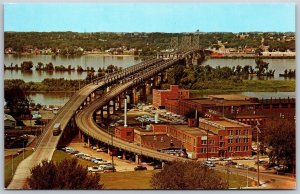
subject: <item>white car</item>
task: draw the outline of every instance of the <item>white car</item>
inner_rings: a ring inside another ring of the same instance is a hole
[[[93,167],[88,167],[88,171],[91,172],[99,172],[103,171],[103,169],[97,166],[91,166]]]
[[[224,158],[223,161],[232,161],[232,158],[228,157],[230,158]]]
[[[215,157],[212,157],[208,158],[208,161],[219,161],[220,159]]]

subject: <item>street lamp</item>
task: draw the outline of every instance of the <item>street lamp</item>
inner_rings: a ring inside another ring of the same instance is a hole
[[[24,145],[24,138],[23,141],[23,161],[24,159],[24,148],[25,150]]]
[[[207,162],[208,160],[208,131],[207,124],[205,124],[205,128],[207,133],[206,144],[206,150]]]
[[[14,173],[14,166],[13,162],[14,158],[12,153],[11,157],[12,155],[12,177]]]
[[[259,130],[258,125],[260,125],[260,124],[257,120],[257,124],[256,126],[257,132],[256,136],[257,140],[257,167],[258,165],[257,170],[257,180],[258,186],[257,184],[258,188],[260,186],[259,173],[260,172],[259,169],[259,161],[260,163],[259,158],[260,147],[258,137],[260,136],[257,134],[261,133],[260,128]]]

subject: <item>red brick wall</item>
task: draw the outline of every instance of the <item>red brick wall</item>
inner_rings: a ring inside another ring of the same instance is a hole
[[[188,99],[189,97],[189,90],[185,90],[179,89],[179,86],[177,85],[171,85],[170,88],[170,90],[166,90],[162,91],[163,90],[153,90],[153,106],[157,107],[162,106],[166,106],[167,100],[168,99]]]
[[[116,137],[129,142],[133,142],[134,140],[134,128],[130,127],[116,127],[115,130],[115,137]]]

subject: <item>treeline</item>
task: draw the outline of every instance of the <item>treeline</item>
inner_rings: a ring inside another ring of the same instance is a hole
[[[181,65],[177,65],[172,68],[168,70],[168,84],[173,84],[180,85],[184,88],[191,89],[208,89],[212,87],[218,83],[220,83],[221,88],[229,86],[232,87],[243,82],[243,79],[248,79],[249,76],[254,75],[261,77],[274,77],[275,70],[268,69],[269,63],[263,61],[263,60],[259,58],[255,60],[256,65],[255,68],[249,65],[242,66],[238,65],[231,68],[226,66],[224,67],[216,66],[218,67],[214,68],[208,65],[205,66],[201,65],[189,65],[187,68]]]
[[[23,91],[31,92],[40,91],[75,91],[82,87],[86,84],[86,80],[65,80],[64,78],[56,79],[49,78],[45,79],[41,82],[25,82],[24,80],[18,79],[8,80],[4,80],[4,87],[7,88],[12,88],[16,86],[20,86],[18,87]]]
[[[283,74],[279,74],[280,77],[282,77],[295,78],[296,76],[296,70],[294,69],[295,70],[288,69],[290,70],[285,69]]]
[[[181,37],[187,35],[196,35],[193,33],[141,33],[114,33],[108,32],[88,33],[66,32],[4,32],[4,48],[12,48],[14,52],[21,53],[28,49],[51,49],[54,54],[58,53],[64,55],[80,55],[85,51],[91,51],[95,49],[102,51],[112,48],[118,48],[124,46],[128,48],[134,48],[137,50],[142,49],[141,55],[150,55],[156,53],[156,51],[170,48],[171,37]],[[261,45],[261,40],[264,39],[264,45],[269,46],[268,50],[271,51],[275,50],[282,51],[290,50],[295,52],[295,33],[277,33],[269,32],[261,33],[257,32],[241,33],[214,32],[212,33],[198,33],[196,34],[200,39],[200,46],[204,48],[219,48],[221,43],[227,48],[259,48]]]
[[[47,64],[43,64],[42,62],[38,62],[34,69],[37,71],[53,71],[62,72],[66,71],[67,72],[76,71],[80,73],[83,72],[92,72],[90,73],[96,72],[96,69],[95,71],[94,67],[87,67],[85,70],[82,66],[78,65],[76,69],[70,65],[69,65],[66,67],[62,65],[56,66],[54,66],[51,62]],[[28,71],[32,71],[32,69],[34,66],[33,62],[31,61],[25,61],[21,63],[21,67],[17,64],[14,65],[12,62],[10,66],[6,66],[4,63],[4,70],[15,70]],[[105,68],[103,67],[104,68],[99,67],[99,69],[97,71],[99,73],[108,73],[113,72],[117,70],[121,70],[123,68],[121,67],[116,66],[112,65],[110,65]]]

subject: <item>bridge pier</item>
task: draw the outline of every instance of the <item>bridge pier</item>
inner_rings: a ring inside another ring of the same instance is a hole
[[[141,155],[136,154],[135,157],[135,163],[140,164],[141,164]]]
[[[102,121],[103,119],[103,106],[101,106],[100,109],[100,115]]]
[[[110,116],[110,106],[109,101],[107,105],[106,104],[107,108],[107,120],[109,120]]]
[[[114,98],[113,101],[113,114],[115,114],[116,108],[116,98]]]

